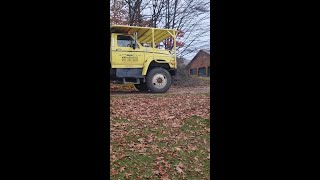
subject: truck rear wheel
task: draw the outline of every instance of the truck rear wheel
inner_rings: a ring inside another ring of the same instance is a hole
[[[147,83],[141,83],[139,84],[134,84],[135,88],[140,91],[143,92],[145,92],[149,90],[146,84]]]
[[[170,74],[166,69],[162,68],[155,68],[151,70],[148,72],[146,80],[146,84],[149,90],[154,93],[165,93],[171,87],[172,79],[171,75]]]

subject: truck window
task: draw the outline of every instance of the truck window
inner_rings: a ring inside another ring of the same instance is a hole
[[[117,43],[119,47],[132,47],[132,44],[134,44],[134,41],[132,37],[130,36],[118,35],[117,38]],[[139,48],[138,46],[137,44],[137,48]]]

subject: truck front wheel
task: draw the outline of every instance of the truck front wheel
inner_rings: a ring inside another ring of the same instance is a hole
[[[148,72],[146,80],[146,84],[149,90],[154,93],[165,93],[171,87],[172,79],[171,75],[170,74],[166,69],[162,68],[155,68],[151,70]]]

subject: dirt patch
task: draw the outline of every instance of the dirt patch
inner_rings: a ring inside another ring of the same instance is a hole
[[[137,90],[133,88],[131,89],[110,89],[110,95],[113,96],[126,95],[126,96],[145,95],[160,95],[179,94],[186,94],[184,93],[191,94],[210,94],[210,88],[209,86],[195,87],[176,87],[172,86],[166,93],[162,94],[156,94],[148,92],[140,92]]]
[[[176,87],[172,87],[168,92],[168,93],[175,94],[185,93],[196,94],[210,94],[210,86],[205,86],[201,87],[183,87],[185,88],[179,87],[181,88]]]

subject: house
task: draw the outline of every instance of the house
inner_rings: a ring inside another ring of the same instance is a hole
[[[187,66],[187,68],[189,72],[190,75],[205,76],[210,76],[210,50],[200,50],[190,62]]]

